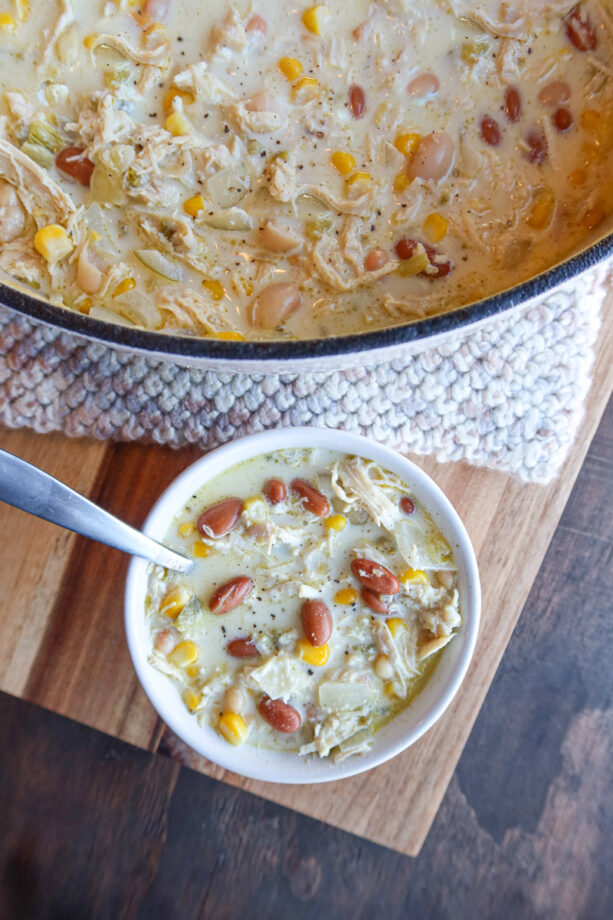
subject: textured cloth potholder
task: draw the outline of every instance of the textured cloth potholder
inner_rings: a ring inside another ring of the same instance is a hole
[[[513,312],[444,342],[398,360],[355,369],[313,373],[259,375],[191,369],[94,344],[27,319],[0,306],[0,423],[10,427],[27,426],[41,433],[59,429],[68,435],[121,440],[143,440],[177,447],[194,443],[206,450],[240,435],[288,425],[321,425],[363,433],[400,450],[435,456],[439,461],[460,460],[513,473],[528,481],[546,482],[555,476],[568,452],[580,422],[589,385],[601,307],[607,289],[605,268],[599,267],[535,304]]]

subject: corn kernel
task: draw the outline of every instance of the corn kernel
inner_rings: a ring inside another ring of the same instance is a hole
[[[315,90],[319,87],[319,83],[317,79],[312,77],[302,77],[293,85],[292,92],[292,98],[295,100],[301,97],[309,98],[313,98],[315,94]],[[286,158],[287,154],[280,153],[279,156]]]
[[[394,682],[387,682],[384,687],[384,694],[389,697],[396,696],[396,690]]]
[[[357,171],[347,178],[346,181],[347,186],[351,186],[360,183],[367,183],[372,181],[372,177],[368,172],[362,171]]]
[[[596,110],[588,109],[581,113],[580,120],[581,126],[589,133],[593,135],[597,135],[602,127],[602,118],[600,113]]]
[[[302,21],[305,27],[311,32],[316,35],[321,35],[321,28],[324,20],[329,16],[329,9],[324,5],[319,4],[311,7],[304,11],[302,18]]]
[[[398,134],[394,141],[394,146],[404,155],[408,157],[412,157],[421,141],[421,135],[414,132]]]
[[[399,172],[396,176],[394,180],[393,188],[396,193],[403,193],[407,189],[411,182],[409,177],[406,172]]]
[[[308,664],[315,666],[322,666],[327,663],[329,656],[329,647],[327,643],[317,647],[312,645],[307,639],[303,638],[298,641],[297,646],[297,651],[300,658]]]
[[[572,172],[569,176],[569,183],[574,187],[582,186],[587,180],[587,171],[581,168],[578,168]]]
[[[133,277],[128,277],[119,283],[115,288],[113,292],[113,297],[117,297],[135,288],[137,283]]]
[[[88,314],[91,309],[93,305],[93,301],[92,298],[84,298],[81,300],[79,300],[78,305],[79,312],[86,314]]]
[[[195,529],[192,521],[187,521],[179,524],[177,529],[179,536],[185,537],[193,534]]]
[[[194,712],[200,703],[202,698],[201,694],[187,687],[182,693],[182,700],[190,712]]]
[[[173,111],[166,119],[165,124],[165,128],[174,136],[183,136],[191,134],[191,124],[181,112],[177,111]]]
[[[239,714],[230,712],[224,712],[220,718],[219,723],[219,730],[225,740],[234,745],[238,745],[245,741],[247,734],[247,726],[243,718]]]
[[[348,522],[346,517],[341,514],[335,514],[324,519],[323,523],[326,528],[336,531],[343,531]]]
[[[303,73],[303,67],[300,61],[294,58],[288,57],[282,57],[278,63],[278,68],[288,81],[293,82]]]
[[[214,301],[221,301],[225,295],[225,290],[221,282],[213,279],[209,279],[202,282],[203,286],[209,293],[211,297]]]
[[[168,657],[176,665],[184,668],[195,663],[198,659],[200,655],[200,651],[197,645],[192,640],[184,640],[175,647]]]
[[[545,228],[550,224],[553,214],[555,202],[553,194],[548,191],[544,191],[539,196],[535,202],[525,222],[533,229],[540,230]]]
[[[603,209],[597,204],[594,208],[590,209],[584,216],[582,223],[587,230],[593,230],[601,223],[605,215]]]
[[[200,673],[200,667],[197,663],[186,668],[186,672],[189,678],[196,678]]]
[[[336,594],[334,600],[338,605],[352,605],[357,599],[357,593],[355,589],[351,587],[347,587],[339,590]]]
[[[197,558],[205,558],[209,556],[211,549],[204,541],[198,540],[193,543],[192,547],[192,551],[193,555]]]
[[[431,243],[438,243],[447,235],[448,227],[448,223],[446,219],[436,212],[431,214],[425,219],[423,227],[425,233],[428,239]]]
[[[227,341],[246,341],[245,337],[240,333],[236,331],[224,331],[216,334],[216,338]]]
[[[0,30],[7,32],[15,32],[17,25],[16,21],[12,15],[8,13],[0,13]]]
[[[429,580],[427,574],[421,570],[414,570],[411,568],[407,568],[400,576],[400,580],[402,584],[413,583],[419,583],[425,585],[429,585]]]
[[[160,612],[171,619],[175,619],[184,608],[191,596],[189,590],[183,585],[178,585],[167,592],[162,600],[159,608]]]
[[[198,194],[184,202],[183,208],[186,213],[193,218],[197,217],[198,212],[205,209],[206,206],[202,195]]]
[[[264,498],[261,494],[257,494],[249,497],[244,501],[244,510],[249,512],[258,511],[256,510],[266,509],[266,503]]]
[[[337,151],[331,154],[330,161],[332,165],[341,175],[346,176],[350,174],[355,168],[356,162],[353,156],[347,152]]]
[[[64,258],[72,252],[73,248],[73,244],[62,226],[53,224],[40,228],[34,236],[34,246],[44,259],[50,263],[54,263]]]
[[[83,42],[85,49],[91,50],[94,46],[98,37],[94,34],[90,34],[84,38]]]
[[[174,104],[175,99],[180,99],[183,105],[189,105],[194,103],[195,99],[193,93],[174,87],[169,90],[164,99],[164,110],[168,115],[176,108]]]
[[[405,621],[397,617],[393,617],[386,621],[387,626],[393,638],[395,638],[401,630],[406,630],[407,628]]]
[[[100,233],[99,232],[94,230],[90,230],[89,232],[89,236],[92,242],[96,242],[100,240],[102,238]]]

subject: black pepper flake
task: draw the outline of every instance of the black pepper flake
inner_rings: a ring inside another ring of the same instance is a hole
[[[221,627],[222,632],[225,637],[226,634],[226,628],[223,624]]]
[[[373,224],[371,224],[370,228],[371,232],[374,232],[375,230],[375,225]]]
[[[229,133],[230,129],[228,125],[224,125],[224,133],[227,134]]]
[[[311,676],[313,676],[314,672],[312,669],[308,669],[307,673]]]
[[[273,613],[271,613],[270,616],[272,620],[275,620],[276,619],[276,615]]]

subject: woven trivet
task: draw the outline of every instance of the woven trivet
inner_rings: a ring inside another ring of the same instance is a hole
[[[62,430],[66,435],[130,441],[140,440],[178,447],[193,443],[206,450],[240,435],[288,425],[320,425],[363,433],[406,452],[434,455],[439,461],[459,460],[516,474],[526,481],[547,482],[556,475],[575,437],[589,387],[593,353],[605,291],[605,272],[602,268],[585,275],[539,302],[403,359],[368,367],[324,373],[253,375],[191,369],[94,344],[26,319],[0,306],[0,423],[14,428],[27,426],[39,432]]]

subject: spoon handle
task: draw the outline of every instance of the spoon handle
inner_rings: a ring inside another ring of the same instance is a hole
[[[191,560],[171,550],[123,522],[42,470],[0,448],[0,500],[8,504],[97,541],[176,571],[187,572],[193,565]]]

